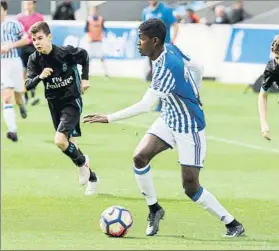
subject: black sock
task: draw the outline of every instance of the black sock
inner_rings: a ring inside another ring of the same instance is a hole
[[[161,209],[161,207],[158,203],[157,201],[155,204],[151,205],[148,206],[151,213],[156,213],[157,211]]]
[[[89,181],[94,182],[98,181],[97,180],[97,178],[95,172],[91,172],[93,171],[90,169],[88,170],[90,170],[90,174]]]
[[[76,165],[80,167],[83,166],[86,161],[85,157],[79,149],[77,149],[75,145],[71,142],[69,142],[69,146],[68,147],[63,153],[67,155],[67,156],[71,158],[71,159]]]
[[[226,223],[226,227],[232,227],[240,225],[240,223],[236,220],[234,219],[231,223],[227,224]]]
[[[26,102],[27,102],[29,98],[27,90],[24,95],[25,97]]]
[[[31,89],[30,93],[31,91],[31,97],[34,98],[35,96],[35,89]]]
[[[25,109],[25,104],[19,104],[20,109]]]

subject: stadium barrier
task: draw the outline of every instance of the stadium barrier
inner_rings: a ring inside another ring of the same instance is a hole
[[[225,83],[254,83],[258,77],[262,74],[268,61],[273,58],[270,52],[270,46],[274,38],[279,35],[279,25],[242,25],[234,25],[230,36],[225,57],[222,64],[218,78],[221,81]]]
[[[184,52],[190,55],[198,61],[203,62],[205,70],[204,76],[210,78],[214,78],[226,83],[252,83],[263,72],[265,65],[271,57],[270,52],[270,45],[275,36],[279,34],[279,25],[213,25],[209,26],[194,24],[180,24],[179,33],[175,44]],[[108,22],[104,23],[107,30],[102,47],[108,68],[111,76],[128,77],[144,78],[145,74],[148,69],[148,61],[139,55],[136,44],[137,40],[137,29],[140,22]],[[55,44],[62,45],[70,44],[74,46],[80,46],[86,49],[88,48],[87,38],[84,31],[85,23],[77,21],[49,21],[53,35],[53,41]],[[103,70],[101,65],[93,54],[91,66],[91,73],[96,75],[103,74]]]
[[[105,23],[106,29],[106,34],[102,46],[102,51],[105,58],[110,76],[143,78],[147,69],[146,60],[139,55],[137,48],[137,28],[140,22],[108,22]],[[90,73],[96,75],[103,75],[103,69],[101,64],[97,61],[95,56],[88,49],[87,37],[84,31],[85,26],[85,22],[74,21],[49,21],[50,26],[53,34],[53,43],[60,45],[68,45],[79,46],[88,50],[91,59]]]

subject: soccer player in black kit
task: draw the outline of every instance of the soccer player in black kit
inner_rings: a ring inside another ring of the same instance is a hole
[[[274,40],[271,45],[271,51],[274,56],[274,59],[270,60],[267,65],[264,72],[263,76],[263,80],[261,90],[259,94],[258,101],[258,107],[260,116],[261,130],[263,137],[268,140],[271,140],[269,133],[269,127],[267,119],[267,100],[268,92],[271,87],[279,88],[279,36],[274,39]]]
[[[83,49],[70,46],[56,46],[51,43],[52,35],[49,27],[46,22],[36,22],[30,29],[34,46],[36,50],[29,58],[27,68],[26,90],[30,90],[38,85],[42,81],[45,88],[45,94],[56,132],[55,137],[55,143],[62,151],[66,155],[70,158],[79,169],[79,184],[87,186],[85,193],[87,195],[91,195],[96,193],[97,179],[95,173],[91,171],[89,164],[89,158],[81,152],[73,138],[81,136],[80,123],[80,118],[83,104],[81,96],[89,86],[88,78],[89,70],[89,60],[88,53]],[[77,68],[77,64],[82,65],[82,72],[81,79]]]

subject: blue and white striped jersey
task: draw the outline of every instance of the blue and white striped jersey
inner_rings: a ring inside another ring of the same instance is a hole
[[[198,90],[200,83],[196,83],[192,73],[187,65],[191,59],[180,51],[176,46],[169,44],[165,45],[165,50],[153,63],[153,78],[150,87],[152,89],[159,93],[162,101],[162,106],[161,115],[169,127],[180,133],[198,132],[204,129],[206,125]]]
[[[13,43],[21,39],[21,38],[24,34],[24,29],[22,25],[16,20],[6,20],[5,22],[1,23],[1,45],[4,45],[8,43]],[[18,51],[15,47],[8,52],[9,53],[1,54],[1,58],[14,58],[19,57],[18,52]]]

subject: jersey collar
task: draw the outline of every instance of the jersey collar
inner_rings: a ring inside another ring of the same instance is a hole
[[[166,54],[167,50],[165,44],[164,47],[164,51],[160,54],[158,58],[151,62],[154,64],[155,64]]]

